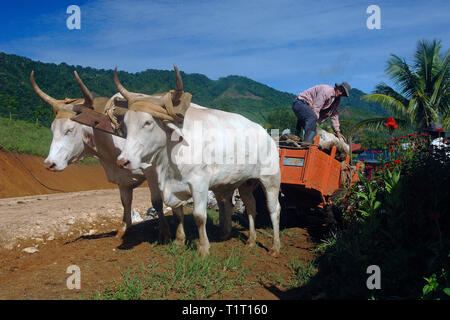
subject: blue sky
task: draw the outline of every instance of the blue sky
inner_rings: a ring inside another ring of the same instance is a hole
[[[117,65],[120,70],[136,72],[148,69],[171,69],[174,62],[186,73],[203,73],[213,80],[232,74],[245,76],[283,91],[298,93],[316,84],[348,81],[352,86],[371,93],[377,83],[388,80],[383,72],[391,52],[410,60],[419,39],[441,38],[444,51],[449,48],[450,36],[450,1],[376,1],[353,1],[249,0],[209,0],[113,1],[107,0],[85,1],[76,0],[42,1],[15,0],[2,3],[0,14],[2,27],[0,35],[0,51],[46,62],[61,63],[111,69]],[[67,7],[73,4],[81,7],[81,30],[68,30],[66,26]],[[369,30],[366,26],[367,15],[366,10],[373,3],[381,8],[381,30]]]

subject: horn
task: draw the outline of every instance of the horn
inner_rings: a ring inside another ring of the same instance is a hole
[[[137,97],[138,95],[138,94],[131,92],[130,92],[126,89],[123,86],[120,82],[117,75],[117,66],[115,67],[114,76],[114,82],[118,90],[122,95],[124,97],[129,101],[130,101]]]
[[[48,95],[41,90],[36,83],[34,77],[34,69],[31,73],[30,78],[31,85],[37,95],[46,103],[51,106],[55,114],[56,114],[58,109],[58,105],[61,103],[57,100]]]
[[[91,108],[93,108],[93,99],[92,95],[81,79],[78,75],[77,71],[74,71],[74,75],[78,84],[80,87],[84,97],[84,106]]]
[[[177,105],[183,93],[183,84],[182,79],[176,64],[174,64],[174,69],[176,76],[176,87],[172,100],[173,105]]]

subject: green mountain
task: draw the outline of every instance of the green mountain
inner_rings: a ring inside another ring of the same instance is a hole
[[[378,103],[373,103],[362,100],[361,101],[361,97],[367,93],[365,93],[357,89],[353,88],[350,92],[350,97],[343,97],[341,101],[341,112],[340,117],[344,119],[361,120],[373,117],[387,116],[388,112]]]
[[[73,76],[73,71],[76,70],[90,90],[97,95],[110,97],[117,92],[113,82],[113,71],[79,66],[71,66],[65,63],[58,64],[50,63],[44,63],[15,55],[0,53],[0,115],[30,121],[38,121],[46,126],[50,126],[53,116],[51,109],[38,98],[32,89],[29,80],[30,71],[35,69],[35,79],[43,91],[60,100],[66,97],[80,97],[81,93]],[[291,113],[290,108],[295,95],[290,93],[279,91],[245,77],[232,75],[216,80],[212,80],[201,74],[188,74],[181,72],[185,90],[193,95],[192,101],[203,106],[215,108],[242,114],[252,120],[263,124],[269,122],[271,113],[278,110],[278,114]],[[150,69],[139,73],[118,72],[123,85],[131,91],[146,93],[150,94],[167,91],[175,87],[175,76],[173,71]],[[342,103],[344,107],[342,116],[361,119],[370,117],[374,114],[385,114],[379,105],[359,100],[364,93],[356,89],[352,89],[351,97],[343,99]]]

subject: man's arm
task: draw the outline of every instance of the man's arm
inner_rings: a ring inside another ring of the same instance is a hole
[[[335,132],[336,133],[340,132],[340,126],[339,117],[338,108],[336,108],[332,113],[330,117],[332,127]]]
[[[339,118],[338,108],[336,108],[333,112],[330,118],[332,127],[336,134],[338,138],[342,138],[346,143],[346,138],[344,137],[340,131],[340,127]]]

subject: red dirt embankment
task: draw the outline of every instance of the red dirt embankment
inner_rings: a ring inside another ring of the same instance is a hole
[[[60,190],[67,192],[71,192],[102,189],[110,189],[117,188],[117,185],[108,182],[106,175],[100,164],[91,164],[87,165],[79,164],[70,164],[64,171],[58,172],[53,172],[49,171],[44,168],[44,158],[32,155],[18,154],[0,150],[0,198],[17,197],[44,194],[56,193]]]

